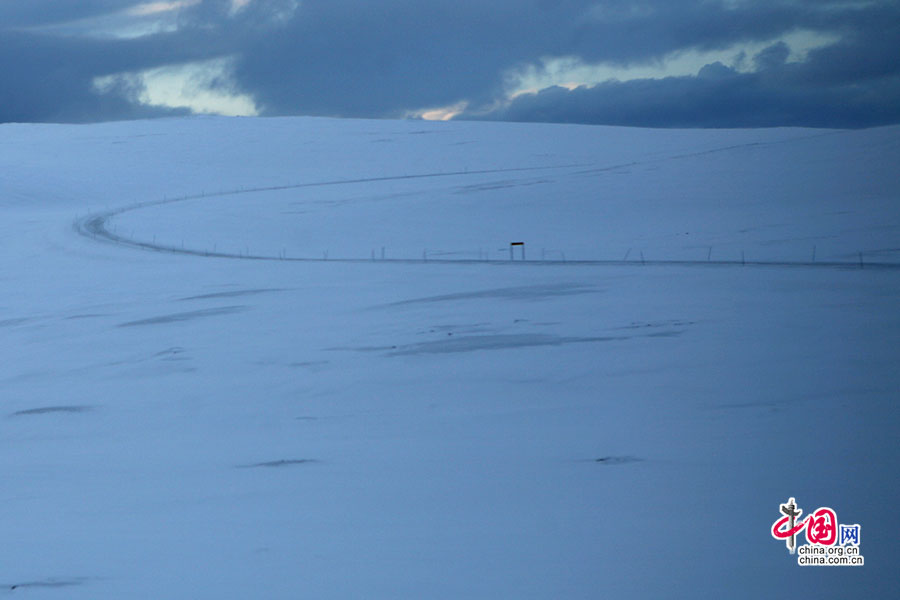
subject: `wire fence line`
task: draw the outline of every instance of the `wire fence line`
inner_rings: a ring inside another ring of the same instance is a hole
[[[480,250],[470,258],[459,257],[460,251],[432,251],[424,250],[421,257],[388,257],[385,247],[373,248],[368,257],[334,257],[327,249],[319,256],[291,256],[284,248],[276,254],[255,254],[246,245],[236,251],[219,251],[217,243],[211,250],[186,247],[183,240],[177,245],[142,240],[121,234],[107,226],[109,219],[125,210],[119,210],[90,215],[76,220],[74,228],[78,233],[91,239],[142,250],[189,256],[224,259],[260,261],[364,263],[490,265],[529,266],[607,266],[630,267],[653,266],[730,267],[775,267],[900,270],[900,263],[866,260],[865,253],[859,252],[856,261],[834,261],[816,260],[802,261],[780,260],[748,260],[743,252],[740,259],[712,259],[709,253],[706,259],[649,259],[644,256],[643,250],[626,252],[623,259],[567,259],[563,251],[543,249],[540,258],[527,259],[523,257],[509,255],[503,258],[491,257],[489,252]]]
[[[254,254],[246,244],[235,252],[218,249],[218,244],[214,244],[212,250],[186,247],[183,239],[176,245],[157,242],[156,234],[151,241],[135,239],[133,229],[128,236],[119,233],[115,226],[110,230],[109,221],[119,215],[145,208],[199,199],[270,191],[373,182],[557,169],[586,166],[582,165],[554,165],[548,166],[457,171],[323,181],[259,187],[250,187],[170,197],[118,207],[76,218],[72,228],[79,234],[92,239],[143,250],[191,256],[239,260],[299,262],[391,263],[410,264],[422,263],[511,265],[524,266],[647,266],[782,267],[899,270],[900,263],[873,259],[861,251],[854,254],[852,260],[817,260],[815,245],[810,260],[749,260],[742,249],[740,259],[712,259],[713,248],[709,245],[705,259],[673,259],[645,257],[644,249],[628,248],[622,259],[587,259],[567,258],[564,250],[541,248],[540,258],[526,258],[523,242],[511,242],[509,246],[497,250],[493,257],[490,250],[479,248],[477,252],[429,250],[424,248],[420,257],[388,257],[385,247],[372,248],[369,257],[334,257],[325,249],[320,256],[291,256],[284,247],[275,254]]]

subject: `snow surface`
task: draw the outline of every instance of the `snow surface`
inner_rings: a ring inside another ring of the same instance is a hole
[[[111,124],[0,126],[0,439],[1,505],[0,595],[52,598],[620,598],[897,597],[898,393],[900,389],[900,127],[865,130],[656,130],[556,125],[201,117]],[[790,495],[807,511],[832,506],[841,522],[861,525],[864,568],[801,568],[769,530]],[[508,260],[511,241],[525,241],[527,262]]]

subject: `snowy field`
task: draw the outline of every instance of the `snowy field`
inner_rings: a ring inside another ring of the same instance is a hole
[[[0,497],[0,598],[286,598],[485,599],[897,597],[900,393],[900,126],[868,130],[667,130],[453,122],[193,118],[78,126],[0,125]],[[841,522],[861,524],[864,568],[802,568],[769,533],[781,503],[793,496],[806,511],[831,506]]]

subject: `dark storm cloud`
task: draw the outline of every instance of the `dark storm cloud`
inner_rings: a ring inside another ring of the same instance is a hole
[[[796,3],[794,18],[784,22],[821,31],[841,33],[840,42],[811,51],[805,62],[787,63],[790,48],[783,42],[773,44],[753,57],[754,73],[740,73],[719,63],[707,65],[695,76],[605,82],[591,87],[582,86],[572,90],[554,87],[518,97],[503,107],[484,112],[472,111],[465,118],[631,125],[661,127],[750,127],[765,126],[866,127],[900,122],[900,6],[896,3]]]
[[[756,71],[749,73],[740,73],[719,63],[708,65],[695,76],[605,82],[592,87],[582,86],[572,90],[555,87],[520,96],[504,107],[481,114],[469,114],[469,118],[632,125],[660,127],[752,127],[765,126],[866,127],[900,122],[900,15],[896,9],[884,12],[885,20],[872,21],[873,28],[849,32],[841,42],[812,51],[805,62],[786,63],[789,50],[783,42],[771,45],[752,58]]]
[[[91,92],[91,82],[94,75],[104,70],[104,65],[113,70],[120,64],[118,60],[107,60],[108,53],[104,51],[109,44],[69,40],[16,32],[2,32],[0,36],[0,121],[72,121],[89,120],[107,116],[114,118],[130,114],[134,109],[124,98],[99,96]]]
[[[137,90],[125,89],[126,82],[117,83],[119,93],[99,94],[94,91],[93,79],[106,75],[219,56],[230,48],[219,36],[207,30],[199,29],[191,32],[165,33],[133,39],[96,38],[73,35],[57,35],[24,27],[0,27],[0,122],[21,121],[50,121],[79,122],[178,114],[183,112],[140,106],[128,99],[136,97]],[[111,8],[117,11],[133,6],[135,2],[85,2],[83,12],[72,7],[80,2],[61,2],[60,12],[54,12],[55,1],[29,0],[44,7],[49,13],[42,16],[18,9],[19,2],[0,2],[0,23],[6,24],[10,15],[33,24],[43,24],[80,20],[104,14]]]
[[[0,120],[96,120],[137,116],[142,109],[125,100],[135,93],[98,95],[91,89],[94,77],[226,55],[234,57],[236,86],[253,97],[264,114],[301,114],[380,117],[402,115],[411,110],[469,101],[469,111],[464,117],[669,126],[809,125],[856,126],[897,121],[900,6],[894,1],[859,2],[818,0],[637,0],[383,0],[375,3],[356,0],[254,0],[236,13],[227,0],[206,0],[181,10],[179,31],[128,40],[99,40],[20,31],[23,26],[70,21],[121,10],[135,2],[34,0],[19,2],[0,2]],[[494,109],[507,91],[504,76],[515,69],[538,64],[543,57],[565,56],[623,66],[647,64],[679,49],[720,50],[742,43],[772,40],[800,28],[841,36],[839,44],[813,52],[806,63],[786,63],[789,48],[779,43],[746,60],[758,71],[741,74],[723,66],[710,66],[699,76],[603,84],[571,90],[551,88]]]
[[[755,74],[738,74],[718,63],[704,68],[699,76],[603,83],[590,88],[581,87],[574,90],[558,87],[547,88],[536,94],[520,96],[504,109],[469,118],[521,121],[558,122],[656,127],[759,127],[782,126],[833,127],[866,127],[900,122],[900,80],[878,82],[864,88],[832,88],[808,90],[766,85],[765,77]],[[885,102],[884,98],[893,98],[895,102]]]
[[[242,54],[238,74],[240,81],[258,93],[258,99],[272,113],[302,112],[362,116],[398,114],[407,109],[458,101],[463,98],[487,99],[499,91],[501,70],[552,46],[552,30],[566,27],[561,11],[549,11],[542,21],[537,14],[541,9],[522,3],[492,3],[461,1],[359,3],[339,0],[330,2],[306,2],[289,25],[251,42]],[[273,62],[271,56],[282,56],[285,60]]]
[[[749,11],[730,11],[710,2],[655,2],[530,1],[432,0],[428,2],[397,0],[375,3],[340,0],[312,1],[303,2],[294,19],[283,29],[250,41],[242,50],[239,77],[269,111],[277,113],[312,112],[317,114],[366,115],[400,114],[406,109],[453,103],[465,99],[476,105],[494,100],[502,93],[503,74],[514,67],[535,62],[542,56],[577,55],[588,61],[607,60],[627,65],[655,59],[667,53],[687,47],[718,48],[743,40],[774,37],[796,27],[803,19],[796,8],[764,7]]]

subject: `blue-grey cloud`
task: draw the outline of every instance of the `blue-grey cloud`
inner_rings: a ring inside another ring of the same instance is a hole
[[[167,111],[140,106],[134,89],[99,95],[92,85],[96,77],[224,56],[234,58],[233,87],[253,96],[262,113],[376,117],[401,116],[411,110],[468,101],[469,111],[462,117],[669,126],[813,125],[818,126],[862,126],[897,121],[897,57],[900,53],[900,7],[895,1],[765,0],[748,1],[686,0],[386,0],[370,3],[351,0],[254,0],[236,12],[231,0],[210,0],[182,4],[176,29],[130,39],[111,39],[58,33],[40,26],[77,22],[133,7],[138,2],[107,0],[32,0],[0,4],[0,121],[97,120],[143,116]],[[540,63],[543,57],[570,56],[586,62],[625,66],[647,64],[679,50],[721,50],[739,44],[774,40],[799,28],[839,36],[841,42],[812,52],[804,63],[788,62],[789,48],[777,42],[748,60],[752,73],[712,64],[695,76],[607,83],[572,90],[551,88],[505,103],[505,76],[513,70]]]
[[[8,0],[0,3],[0,22],[4,28],[27,27],[70,21],[98,16],[125,9],[138,3],[130,0],[30,0],[24,1]]]
[[[900,122],[900,67],[895,58],[900,47],[900,26],[894,31],[884,30],[874,39],[848,41],[810,52],[809,59],[801,63],[786,63],[788,49],[781,43],[770,46],[752,58],[757,70],[744,74],[719,63],[708,64],[695,76],[643,79],[624,82],[613,81],[570,89],[554,87],[519,96],[507,105],[487,112],[467,114],[466,118],[504,120],[647,126],[652,127],[754,127],[793,126],[853,128],[875,126]]]

